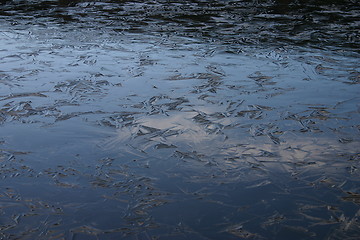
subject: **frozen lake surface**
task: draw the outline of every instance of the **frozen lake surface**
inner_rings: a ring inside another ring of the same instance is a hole
[[[356,239],[360,234],[360,62],[360,8],[355,1],[170,1],[160,0],[138,1],[8,1],[0,6],[0,239],[265,239]]]

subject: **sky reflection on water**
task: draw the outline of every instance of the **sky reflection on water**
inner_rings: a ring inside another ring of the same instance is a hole
[[[274,5],[267,2],[255,9],[252,1],[228,2],[214,1],[208,4],[192,1],[166,3],[161,1],[139,3],[131,1],[119,2],[82,2],[66,7],[56,2],[38,3],[9,3],[1,6],[0,65],[0,238],[13,239],[287,239],[354,239],[360,234],[359,217],[359,148],[360,112],[358,51],[352,26],[357,23],[352,16],[359,10],[350,4],[346,12],[338,5],[320,5],[316,10],[309,0],[307,21],[319,22],[336,33],[334,39],[324,44],[324,36],[315,39],[309,28],[294,34],[284,28],[284,21],[295,28],[301,21],[298,15],[290,16],[299,6],[293,5],[284,13],[276,13]],[[345,33],[339,28],[329,27],[342,22],[337,18],[329,19],[332,14],[339,17],[340,12],[348,20],[345,31],[352,36],[346,43],[340,41]],[[315,32],[321,29],[310,24]],[[264,27],[259,34],[259,25]]]

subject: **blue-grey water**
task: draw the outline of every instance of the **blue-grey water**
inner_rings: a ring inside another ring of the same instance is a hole
[[[126,239],[154,240],[159,239],[359,239],[360,229],[360,6],[357,0],[328,1],[294,0],[261,1],[203,0],[88,1],[54,0],[14,1],[0,2],[0,239]]]

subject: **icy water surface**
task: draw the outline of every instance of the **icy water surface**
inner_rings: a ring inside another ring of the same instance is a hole
[[[359,7],[356,1],[161,1],[4,1],[0,8],[0,239],[275,239],[357,239],[360,234],[360,124]]]

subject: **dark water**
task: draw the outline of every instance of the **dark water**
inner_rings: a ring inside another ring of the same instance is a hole
[[[360,64],[360,6],[358,1],[279,1],[167,1],[163,0],[141,1],[61,1],[1,1],[0,9],[0,239],[295,239],[357,239],[360,235]]]

